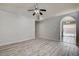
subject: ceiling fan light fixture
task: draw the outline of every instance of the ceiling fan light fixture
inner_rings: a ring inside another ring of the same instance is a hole
[[[46,9],[41,9],[39,8],[37,2],[34,6],[36,7],[33,9],[27,10],[29,11],[33,11],[33,14],[31,15],[36,16],[37,20],[37,22],[40,18],[40,15],[43,15],[42,11],[43,13],[43,11],[46,12]]]
[[[33,11],[37,14],[39,14],[39,10],[35,10]]]

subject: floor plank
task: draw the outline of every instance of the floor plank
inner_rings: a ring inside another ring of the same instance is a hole
[[[18,43],[4,46],[0,47],[0,56],[79,56],[79,48],[75,45],[67,43],[54,41],[50,40],[41,39],[33,40],[35,39],[31,40],[30,40]]]

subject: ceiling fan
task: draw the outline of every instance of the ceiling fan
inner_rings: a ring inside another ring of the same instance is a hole
[[[38,4],[36,2],[34,6],[35,8],[34,9],[30,9],[27,11],[33,11],[33,16],[36,15],[43,15],[42,11],[46,12],[46,9],[40,9],[38,8]]]

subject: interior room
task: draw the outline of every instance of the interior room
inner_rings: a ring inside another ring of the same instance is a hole
[[[0,3],[0,56],[79,56],[79,35],[78,37],[79,31],[79,25],[78,27],[79,21],[79,3]]]

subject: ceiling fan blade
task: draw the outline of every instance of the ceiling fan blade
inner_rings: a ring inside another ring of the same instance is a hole
[[[30,11],[34,11],[34,9],[29,9],[31,10],[27,10]]]
[[[35,13],[35,11],[33,14],[34,17]]]
[[[40,11],[47,11],[44,9],[40,9]]]
[[[40,15],[42,15],[44,14],[40,12]]]

